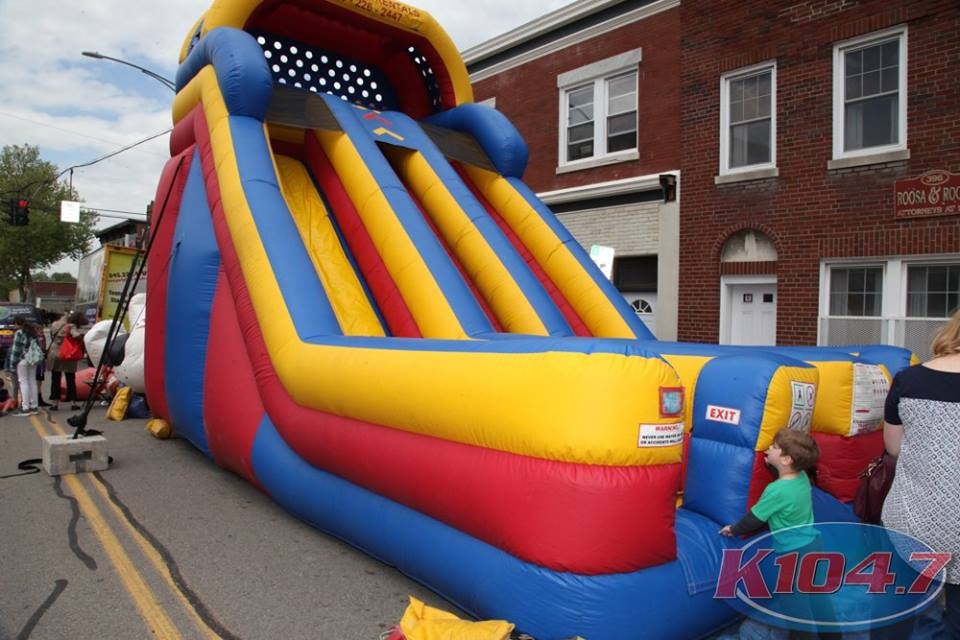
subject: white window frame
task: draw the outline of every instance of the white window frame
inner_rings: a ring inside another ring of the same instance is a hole
[[[777,155],[776,151],[777,129],[777,70],[776,61],[767,61],[762,63],[727,73],[721,76],[720,89],[720,176],[748,176],[752,179],[764,177],[773,177],[777,175]],[[729,159],[730,151],[730,83],[750,76],[758,75],[767,71],[771,73],[770,161],[739,167],[730,167]]]
[[[557,84],[559,101],[558,136],[558,158],[557,173],[561,173],[609,164],[639,159],[639,64],[642,58],[641,49],[636,49],[560,74],[557,78]],[[607,136],[606,125],[607,97],[606,80],[632,72],[634,74],[638,117],[636,146],[632,149],[606,153]],[[594,108],[594,155],[588,158],[567,161],[567,121],[568,93],[589,84],[593,84]]]
[[[833,162],[839,164],[828,168],[838,168],[844,166],[843,160],[861,160],[880,162],[910,158],[907,142],[907,102],[908,98],[907,83],[908,50],[907,43],[907,26],[902,26],[851,39],[835,44],[833,51],[833,69],[834,79],[833,102]],[[898,143],[848,151],[844,150],[845,132],[845,71],[844,54],[849,50],[877,44],[890,39],[899,39],[899,58],[898,135]]]
[[[904,326],[906,322],[928,320],[932,322],[945,321],[945,318],[925,318],[907,315],[908,272],[910,266],[960,265],[958,254],[932,255],[917,255],[861,258],[840,258],[821,261],[820,274],[818,344],[824,344],[823,327],[825,321],[831,318],[840,319],[849,318],[846,316],[831,316],[829,302],[830,271],[835,268],[883,267],[883,276],[881,310],[881,316],[859,316],[850,318],[863,319],[876,319],[882,322],[883,344],[904,346]]]

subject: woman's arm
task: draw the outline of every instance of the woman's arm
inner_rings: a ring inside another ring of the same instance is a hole
[[[894,457],[898,457],[900,453],[903,434],[903,428],[902,424],[894,424],[884,421],[883,426],[883,439],[886,452]]]

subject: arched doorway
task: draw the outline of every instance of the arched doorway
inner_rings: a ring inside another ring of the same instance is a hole
[[[721,254],[720,344],[776,345],[777,286],[776,269],[777,251],[769,237],[756,229],[743,229],[730,236],[724,244]]]

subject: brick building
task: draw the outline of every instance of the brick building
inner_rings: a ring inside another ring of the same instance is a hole
[[[924,355],[930,332],[960,301],[960,88],[954,73],[960,58],[960,6],[954,0],[810,0],[803,2],[696,0],[646,2],[583,0],[464,52],[478,100],[490,100],[514,122],[531,147],[531,162],[525,178],[585,246],[602,245],[615,248],[614,281],[628,298],[653,300],[658,338],[727,343],[812,344],[888,343],[905,345]],[[670,179],[678,179],[678,202],[663,202]],[[626,122],[635,104],[635,134],[631,139]],[[631,104],[624,76],[637,79]]]
[[[924,355],[930,331],[960,302],[960,141],[960,84],[955,77],[960,55],[960,4],[950,0],[813,0],[791,3],[714,0],[684,0],[681,7],[681,166],[684,177],[680,235],[679,337],[691,341],[745,342],[759,336],[785,344],[889,343],[905,345]]]
[[[530,146],[530,162],[524,178],[585,248],[606,247],[615,250],[611,278],[655,333],[662,338],[676,337],[679,209],[672,186],[679,176],[679,0],[637,1],[582,0],[464,52],[477,100],[492,104],[512,121]]]

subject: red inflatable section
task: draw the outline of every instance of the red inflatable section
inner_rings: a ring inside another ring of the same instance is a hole
[[[833,434],[816,433],[812,434],[821,450],[818,474],[818,486],[844,503],[852,502],[860,482],[860,476],[871,460],[882,453],[884,448],[882,429],[866,434],[850,437]]]
[[[752,507],[760,498],[765,488],[775,479],[774,475],[766,465],[765,451],[755,452],[747,500],[747,508]]]
[[[204,398],[203,415],[209,449],[216,462],[256,484],[256,478],[253,471],[251,453],[255,437],[264,415],[264,410],[248,356],[225,274],[221,268],[212,307],[204,382]]]
[[[93,390],[93,382],[96,371],[96,367],[88,367],[83,369],[78,370],[75,375],[76,397],[78,401],[85,401],[90,397]],[[120,383],[118,379],[114,376],[112,368],[108,367],[104,367],[100,373],[100,381],[97,386],[98,394],[102,396],[106,399],[113,395],[119,387]],[[66,384],[63,378],[61,380],[61,398],[66,398]]]

